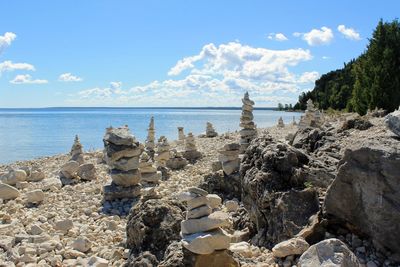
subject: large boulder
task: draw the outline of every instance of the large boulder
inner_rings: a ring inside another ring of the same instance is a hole
[[[19,190],[14,187],[7,184],[3,183],[0,182],[0,199],[7,200],[13,199],[17,198],[20,194]]]
[[[253,140],[246,153],[242,161],[241,169],[242,185],[242,201],[246,208],[249,212],[250,218],[255,224],[257,229],[257,234],[253,237],[252,242],[260,246],[272,247],[275,244],[288,239],[294,236],[302,230],[308,223],[308,218],[318,212],[319,206],[318,195],[314,188],[305,189],[304,182],[306,181],[307,173],[305,166],[308,162],[308,157],[300,151],[286,144],[274,141],[271,137],[265,136]]]
[[[138,204],[132,208],[128,217],[126,230],[127,234],[127,246],[131,251],[133,255],[139,255],[141,252],[148,251],[157,257],[158,261],[162,258],[167,247],[172,241],[181,239],[180,234],[181,222],[184,218],[182,213],[185,209],[181,204],[175,201],[166,199],[152,199]]]
[[[332,238],[320,242],[311,246],[303,253],[298,262],[298,267],[311,267],[315,266],[328,267],[358,267],[360,266],[359,262],[357,258],[349,248],[343,242],[338,239]]]
[[[3,184],[14,185],[12,186],[16,185],[17,182],[22,182],[27,180],[27,175],[25,171],[26,170],[9,170],[9,172],[0,176],[0,182],[5,183]]]
[[[379,138],[371,139],[368,143],[362,142],[345,151],[345,153],[339,167],[337,177],[328,189],[324,204],[324,213],[329,220],[329,224],[340,224],[344,226],[351,225],[350,229],[355,230],[371,237],[375,245],[381,248],[386,249],[394,253],[400,254],[400,232],[398,231],[400,223],[400,214],[399,210],[400,200],[400,142],[392,138],[388,138],[384,140]]]
[[[400,136],[400,106],[399,109],[387,115],[385,121],[386,126],[394,133],[398,136]]]

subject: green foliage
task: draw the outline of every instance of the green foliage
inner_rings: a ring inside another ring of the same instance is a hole
[[[368,109],[381,108],[391,111],[395,110],[400,104],[400,24],[398,20],[384,23],[381,19],[376,28],[364,54],[344,65],[342,69],[335,70],[323,75],[316,81],[314,89],[312,91],[300,94],[298,103],[293,108],[305,110],[307,101],[310,97],[318,107],[322,109],[326,109],[330,108],[340,110],[355,111],[362,115],[366,113]]]
[[[306,181],[305,183],[304,181],[304,186],[307,188],[313,188],[313,186],[312,182],[308,181]]]

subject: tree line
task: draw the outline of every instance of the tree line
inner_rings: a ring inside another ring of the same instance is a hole
[[[298,110],[306,108],[306,102],[310,97],[319,109],[328,109],[343,110],[351,112],[356,112],[363,115],[369,110],[380,108],[390,111],[390,112],[398,108],[400,104],[400,22],[396,19],[391,22],[384,22],[380,20],[364,53],[357,58],[349,62],[344,64],[343,68],[332,71],[322,75],[315,83],[315,88],[311,91],[302,93],[299,97],[299,100],[293,108]]]

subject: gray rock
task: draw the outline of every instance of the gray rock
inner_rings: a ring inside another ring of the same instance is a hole
[[[324,240],[316,244],[311,246],[303,253],[298,262],[298,267],[311,267],[315,266],[330,267],[359,267],[359,262],[356,257],[343,242],[338,239],[330,239]]]
[[[17,198],[20,194],[19,190],[14,187],[7,184],[3,183],[0,182],[0,199],[7,200],[13,199]]]
[[[296,237],[279,243],[274,246],[272,250],[274,256],[276,257],[283,258],[292,255],[300,255],[304,253],[309,247],[309,245],[304,239],[299,237]]]
[[[358,144],[350,149],[346,150],[339,167],[338,173],[336,178],[328,189],[325,199],[324,206],[324,212],[328,218],[331,224],[336,224],[351,225],[353,230],[356,229],[360,232],[371,237],[375,245],[393,252],[400,254],[400,233],[397,228],[400,224],[400,214],[399,210],[400,196],[400,185],[399,181],[400,173],[400,142],[394,139],[390,138],[386,140],[376,140],[372,139],[367,143]]]
[[[141,191],[141,186],[139,185],[134,185],[126,187],[127,186],[120,186],[114,183],[109,184],[111,185],[105,185],[103,191],[105,201],[106,200],[112,200],[128,198],[128,199],[135,198],[139,196]]]
[[[393,112],[387,115],[385,119],[385,123],[388,128],[394,133],[398,136],[400,136],[400,108],[399,106],[399,110]]]
[[[62,166],[60,172],[62,176],[69,179],[73,179],[77,177],[77,172],[79,168],[79,163],[75,161],[70,161],[68,162]]]
[[[9,172],[0,176],[0,182],[10,185],[16,185],[17,182],[22,182],[27,180],[27,175],[25,171],[23,170],[10,170]]]
[[[79,168],[77,172],[78,176],[83,180],[88,180],[88,181],[97,179],[96,178],[96,170],[94,164],[90,163],[85,163],[87,164],[82,164]]]
[[[116,185],[125,186],[125,187],[130,186],[136,185],[140,182],[141,176],[140,171],[136,169],[134,170],[125,171],[113,170],[111,172],[111,177],[113,181]]]
[[[43,191],[41,189],[38,189],[30,191],[25,194],[27,199],[28,204],[29,203],[36,204],[41,203],[44,199],[45,195]]]
[[[128,127],[122,127],[118,128],[108,128],[105,135],[103,139],[106,142],[111,143],[117,145],[130,145],[135,141],[135,137],[130,132]]]

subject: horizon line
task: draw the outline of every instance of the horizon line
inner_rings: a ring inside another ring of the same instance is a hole
[[[4,107],[0,107],[0,110],[23,109],[79,109],[93,109],[97,108],[108,109],[242,109],[242,107],[235,107],[231,106],[223,107],[225,106],[220,107],[216,106],[194,107],[185,107],[173,106],[167,107],[169,106],[161,107],[150,107],[152,106],[146,107],[124,107],[102,106],[96,106],[90,107],[84,106],[64,107],[60,106],[62,107]],[[265,109],[270,110],[275,110],[278,108],[274,107],[254,107],[255,110],[261,110]]]

